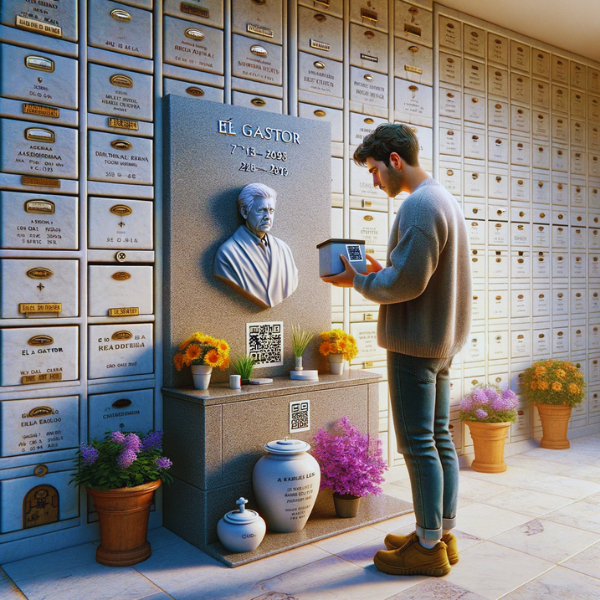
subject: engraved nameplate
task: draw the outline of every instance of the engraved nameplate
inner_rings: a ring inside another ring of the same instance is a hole
[[[165,15],[169,15],[177,17],[184,18],[189,21],[223,28],[223,4],[222,0],[189,0],[185,1],[177,0],[163,0],[163,11]],[[252,2],[252,6],[260,9],[259,5]],[[234,20],[237,3],[233,6],[234,14]],[[274,10],[273,6],[269,3],[269,9]]]
[[[136,314],[153,314],[153,268],[149,266],[128,266],[125,271],[122,267],[90,265],[89,270],[89,316],[125,316],[133,314],[132,309],[138,310]],[[109,310],[113,310],[113,314],[109,314]],[[124,308],[126,312],[119,312]]]
[[[141,390],[92,395],[89,398],[88,420],[89,426],[89,439],[97,438],[101,440],[107,430],[116,431],[147,431],[153,428],[153,389]]]
[[[387,87],[388,77],[377,73],[373,73],[354,67],[350,67],[350,97],[351,101],[373,106],[386,107],[388,98]]]
[[[35,104],[23,103],[22,108],[23,114],[27,114],[36,115],[53,118],[60,118],[60,109],[52,107],[44,106]]]
[[[0,119],[0,139],[2,139],[2,150],[0,154],[0,170],[4,172],[38,176],[45,178],[59,178],[76,179],[78,175],[78,143],[77,130],[60,126],[40,127],[34,122]],[[44,183],[37,183],[33,182],[28,185],[44,185]]]
[[[396,79],[395,84],[396,97],[395,98],[395,109],[399,112],[408,115],[431,117],[432,112],[432,88],[423,85],[419,85],[406,81]]]
[[[316,56],[299,51],[298,58],[298,77],[300,89],[330,96],[342,97],[343,93],[343,64],[337,61],[323,59],[319,60],[315,60]]]
[[[144,374],[153,372],[153,324],[128,324],[127,329],[132,335],[131,339],[125,340],[113,340],[113,334],[122,329],[122,324],[93,326],[89,326],[89,351],[88,358],[89,379],[95,379],[107,377],[124,376]],[[127,397],[124,392],[119,397]]]
[[[26,176],[21,176],[21,184],[25,186],[34,186],[45,187],[60,188],[60,181],[47,178],[40,177]]]
[[[89,63],[88,92],[88,108],[89,112],[108,115],[125,120],[132,119],[147,121],[151,121],[153,117],[152,76]]]
[[[283,81],[283,61],[282,48],[278,45],[265,42],[255,43],[255,41],[234,33],[232,37],[233,57],[233,63],[232,72],[233,76],[275,85],[281,85]]]
[[[77,0],[3,0],[0,4],[0,20],[3,25],[46,36],[75,42],[78,38],[77,33]]]
[[[77,379],[78,327],[74,326],[60,327],[20,328],[0,329],[0,354],[2,362],[2,369],[0,373],[0,385],[4,386],[13,385],[20,385],[24,383],[48,383],[55,381]]]

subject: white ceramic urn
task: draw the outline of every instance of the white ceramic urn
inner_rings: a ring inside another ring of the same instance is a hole
[[[309,454],[310,445],[302,440],[287,439],[272,441],[264,446],[268,454],[259,459],[253,470],[253,488],[260,512],[264,517],[270,531],[285,533],[294,532],[303,529],[315,504],[320,485],[320,469],[316,459]]]
[[[266,530],[265,522],[256,511],[245,509],[246,499],[242,497],[235,502],[239,505],[239,510],[231,511],[225,514],[223,518],[218,522],[217,529],[218,536],[222,544],[230,551],[236,553],[249,552],[255,550],[260,544],[265,536]]]

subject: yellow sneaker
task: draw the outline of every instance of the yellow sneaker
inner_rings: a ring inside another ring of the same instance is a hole
[[[452,533],[448,533],[440,539],[446,544],[447,548],[448,560],[450,565],[454,565],[459,561],[459,557],[456,538]],[[385,545],[388,550],[394,550],[399,548],[404,545],[410,536],[404,535],[388,534],[384,540]]]
[[[417,535],[414,533],[407,537],[406,543],[398,549],[386,551],[382,550],[377,552],[374,558],[374,563],[379,571],[393,575],[422,575],[438,577],[446,575],[452,570],[448,559],[446,543],[439,541],[433,549],[427,549],[419,543]]]

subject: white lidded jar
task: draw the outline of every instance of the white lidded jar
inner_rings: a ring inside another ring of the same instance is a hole
[[[217,529],[218,536],[222,544],[230,551],[236,553],[249,552],[254,550],[261,544],[266,532],[266,527],[265,522],[256,511],[245,509],[246,499],[242,497],[235,502],[239,505],[239,510],[231,511],[225,514],[223,518],[218,522]]]
[[[315,458],[307,453],[311,446],[302,440],[287,439],[268,442],[264,447],[268,454],[259,459],[253,470],[253,489],[260,512],[264,517],[270,531],[285,533],[299,531],[303,529],[315,504],[320,485],[320,468]]]

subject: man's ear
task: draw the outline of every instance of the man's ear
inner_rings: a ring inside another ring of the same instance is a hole
[[[241,214],[245,221],[246,219],[247,221],[248,213],[247,209],[245,206],[241,206],[240,209],[239,208]]]
[[[402,169],[402,159],[398,153],[394,152],[392,152],[389,159],[390,161],[390,165],[394,167],[397,171]]]

